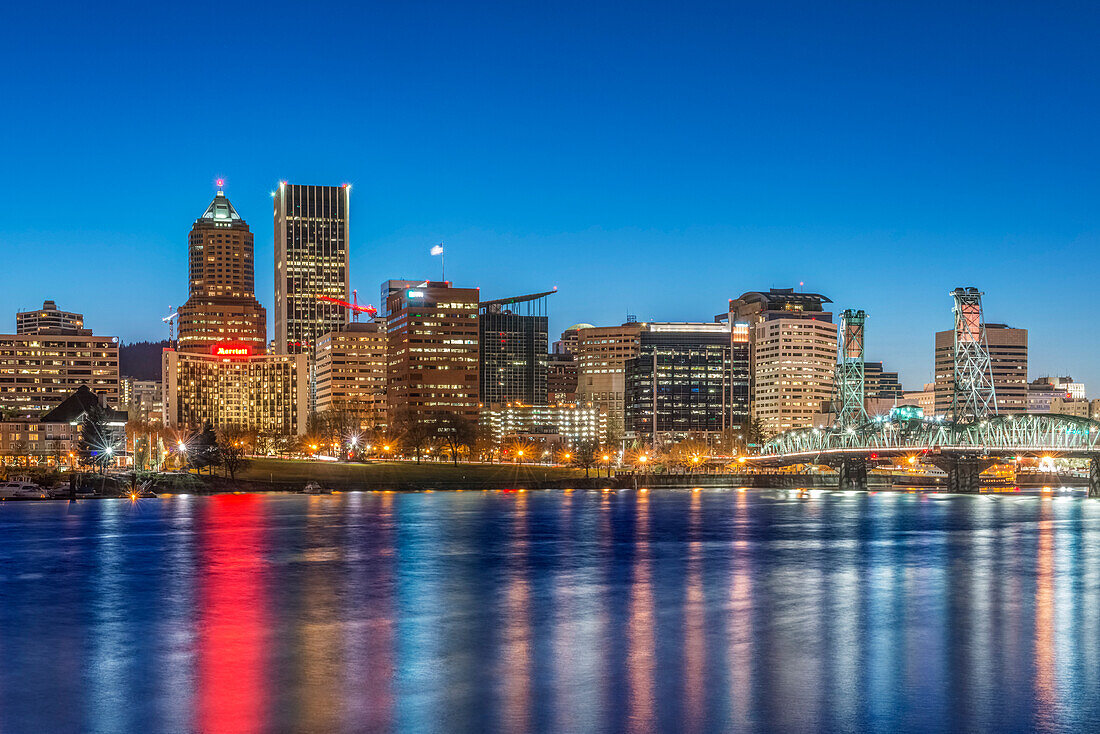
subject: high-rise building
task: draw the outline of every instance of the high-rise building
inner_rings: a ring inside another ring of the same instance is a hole
[[[990,357],[997,413],[1022,413],[1028,411],[1028,385],[1027,380],[1028,358],[1028,333],[1026,329],[1011,328],[1004,324],[994,324],[986,323],[986,336]],[[935,415],[947,415],[951,412],[954,395],[954,347],[955,331],[949,330],[935,333]]]
[[[591,404],[601,409],[607,416],[609,440],[618,440],[625,431],[625,363],[638,355],[641,326],[636,322],[627,322],[620,326],[582,328],[578,330],[575,352],[578,368],[577,399],[579,403]]]
[[[553,354],[566,354],[570,355],[575,354],[581,329],[595,328],[594,325],[586,323],[579,323],[571,326],[560,334],[560,340],[553,342]]]
[[[16,317],[16,334],[33,334],[45,331],[57,333],[64,332],[80,332],[84,330],[84,319],[83,314],[60,311],[53,300],[45,300],[40,310],[17,312]]]
[[[449,282],[419,281],[417,286],[394,291],[387,299],[387,410],[389,422],[405,418],[430,423],[445,415],[476,420],[479,410],[479,367],[478,326],[479,292],[477,288],[454,288]]]
[[[119,406],[119,386],[118,337],[93,336],[89,330],[73,332],[61,330],[15,335],[0,335],[0,409],[13,415],[35,417],[59,404],[82,386],[86,386],[112,408]]]
[[[753,419],[760,421],[765,431],[772,434],[795,428],[812,427],[815,415],[823,413],[832,397],[837,343],[837,327],[832,321],[832,313],[824,310],[824,304],[832,302],[821,294],[796,292],[792,289],[771,289],[766,292],[748,292],[729,302],[728,313],[717,318],[727,318],[731,326],[731,341],[744,337],[742,328],[747,332],[749,372],[749,411]]]
[[[380,317],[368,322],[355,322],[347,324],[342,330],[328,333],[318,339],[315,356],[316,410],[322,412],[334,410],[347,413],[355,417],[361,428],[373,428],[385,425],[387,365],[386,352],[387,332],[385,319]]]
[[[550,405],[557,405],[575,403],[577,399],[578,375],[578,366],[574,354],[553,353],[548,355],[547,376],[547,400]]]
[[[164,351],[163,371],[164,401],[167,426],[200,430],[207,422],[216,428],[237,427],[253,430],[270,437],[305,434],[308,414],[308,367],[306,355],[255,355],[228,350],[219,355],[216,348],[213,354],[186,353],[168,349]]]
[[[736,423],[730,402],[731,348],[729,324],[700,322],[650,323],[639,324],[638,355],[625,362],[625,425],[627,437],[655,444],[679,440],[692,434],[702,434],[714,439],[727,429],[743,426],[743,414],[738,415]]]
[[[349,230],[350,186],[308,186],[281,182],[274,195],[275,281],[275,341],[278,353],[307,353],[312,360],[316,340],[323,334],[339,330],[347,321],[347,312],[344,306],[320,299],[324,296],[348,302],[350,294],[349,258]]]
[[[267,313],[256,299],[254,289],[254,251],[253,234],[219,187],[212,202],[192,226],[189,237],[189,299],[178,311],[178,348],[181,352],[208,354],[216,344],[235,343],[246,347],[253,353],[262,353],[266,347]]]
[[[480,388],[480,402],[485,406],[515,402],[531,405],[547,405],[548,333],[547,298],[557,291],[548,292],[481,302],[479,316]]]

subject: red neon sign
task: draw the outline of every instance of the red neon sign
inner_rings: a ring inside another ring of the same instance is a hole
[[[215,356],[233,358],[246,358],[252,356],[252,346],[248,344],[227,342],[213,345],[211,353]]]

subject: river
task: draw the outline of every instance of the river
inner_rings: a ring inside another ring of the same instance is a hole
[[[1100,502],[1073,493],[957,496],[930,493],[707,489],[702,491],[350,493],[318,497],[252,494],[101,501],[0,503],[0,732],[246,732],[251,731],[580,732],[1098,731],[1100,723]]]

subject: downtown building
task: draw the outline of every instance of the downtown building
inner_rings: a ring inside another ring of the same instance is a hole
[[[216,428],[230,427],[254,430],[269,437],[304,434],[308,412],[308,363],[306,355],[264,354],[266,338],[266,314],[253,295],[252,233],[220,190],[214,200],[193,226],[189,240],[189,300],[179,311],[179,349],[165,349],[162,359],[162,384],[165,426],[199,431],[207,423]]]
[[[986,337],[990,358],[997,410],[999,414],[1023,413],[1028,411],[1029,404],[1028,369],[1028,333],[1026,329],[1012,328],[1004,324],[985,324]],[[935,416],[946,416],[951,413],[954,395],[954,329],[935,333]]]
[[[45,413],[36,417],[22,417],[0,422],[0,462],[9,465],[71,467],[75,465],[82,432],[82,421],[92,406],[100,406],[104,421],[103,434],[95,441],[116,454],[118,463],[126,463],[126,430],[127,414],[106,404],[103,396],[95,394],[87,385],[82,385]]]
[[[556,290],[528,295],[488,301],[479,303],[479,345],[480,401],[484,407],[516,402],[532,405],[546,405],[548,401],[548,329],[547,300]]]
[[[725,431],[743,431],[746,419],[744,403],[731,403],[731,378],[735,373],[729,324],[723,323],[688,322],[650,322],[640,324],[636,356],[625,362],[625,420],[626,438],[654,445],[673,442],[692,436],[711,441],[719,439]],[[747,363],[737,365],[736,373],[747,373]]]
[[[388,425],[409,421],[431,423],[447,418],[477,420],[479,413],[479,290],[475,288],[456,288],[443,281],[418,281],[415,286],[393,289],[388,292],[385,312],[387,327],[387,381],[386,400]]]
[[[823,295],[773,288],[768,291],[748,292],[729,302],[728,313],[716,318],[727,318],[731,326],[731,339],[743,339],[747,341],[749,410],[752,420],[759,421],[765,433],[773,435],[787,430],[814,426],[815,418],[826,412],[832,399],[837,343],[837,326],[832,322],[833,314],[825,310],[824,305],[832,302]]]
[[[120,381],[120,408],[128,413],[130,420],[141,421],[149,423],[163,423],[164,419],[163,388],[159,380],[141,380],[130,377],[123,377]]]
[[[306,353],[312,359],[318,337],[339,330],[348,322],[346,307],[323,298],[347,302],[350,296],[349,241],[350,186],[310,186],[281,182],[274,193],[275,311],[275,352],[282,354]]]
[[[576,397],[578,404],[595,406],[607,415],[608,442],[616,442],[624,436],[625,427],[626,363],[638,356],[642,326],[635,321],[629,321],[619,326],[578,328],[574,351],[578,374]]]
[[[165,423],[168,427],[197,430],[208,424],[215,428],[238,428],[257,431],[261,436],[272,437],[302,435],[306,432],[308,415],[308,364],[306,355],[255,355],[235,346],[210,354],[195,354],[166,349],[163,356]]]
[[[45,300],[41,308],[37,310],[18,312],[16,316],[16,334],[32,334],[55,331],[79,332],[84,330],[84,315],[79,313],[60,311],[53,300]]]
[[[369,322],[351,322],[342,329],[322,335],[317,341],[314,360],[316,407],[318,413],[333,411],[346,413],[354,417],[362,429],[381,427],[386,423],[387,337],[386,320],[380,316]]]
[[[607,433],[606,414],[594,406],[558,405],[528,405],[513,403],[484,408],[481,415],[481,425],[487,428],[496,445],[530,441],[548,447],[572,447],[585,444],[596,446],[602,444]]]
[[[189,299],[178,310],[178,349],[184,353],[210,354],[215,345],[230,343],[239,344],[257,355],[266,349],[267,314],[256,298],[254,290],[254,244],[251,230],[219,188],[211,203],[193,225],[188,238],[189,260]]]
[[[111,407],[117,407],[120,401],[119,342],[118,337],[96,336],[89,329],[41,329],[33,333],[0,336],[0,410],[9,416],[36,417],[52,409],[84,385]]]

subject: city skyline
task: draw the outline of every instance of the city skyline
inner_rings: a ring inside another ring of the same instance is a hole
[[[1066,309],[1054,320],[1021,291],[1087,292],[1098,240],[1095,124],[1099,105],[1073,85],[1075,74],[1096,62],[1097,13],[1011,7],[990,18],[975,9],[822,8],[797,3],[787,7],[741,9],[701,6],[696,14],[677,14],[678,33],[669,41],[659,33],[668,16],[660,5],[584,8],[519,16],[506,8],[480,13],[438,5],[425,15],[406,9],[342,9],[358,20],[377,18],[362,43],[338,26],[328,46],[339,63],[332,79],[312,81],[345,94],[304,112],[280,107],[278,125],[269,118],[278,72],[255,65],[275,47],[283,54],[307,53],[316,34],[294,32],[241,9],[249,22],[233,47],[191,41],[174,30],[184,10],[154,9],[129,19],[63,13],[51,31],[56,56],[46,61],[35,50],[36,32],[19,33],[0,51],[12,70],[13,94],[34,104],[10,125],[23,144],[5,153],[6,178],[0,190],[14,215],[0,223],[0,242],[10,251],[51,253],[16,263],[0,307],[10,313],[50,300],[86,314],[90,328],[131,341],[165,337],[160,318],[186,299],[186,232],[224,175],[227,194],[256,233],[256,291],[273,331],[271,191],[280,179],[327,186],[352,183],[351,284],[369,302],[383,279],[440,277],[429,247],[445,240],[449,280],[493,298],[560,287],[549,318],[552,337],[574,322],[617,325],[631,312],[643,320],[707,320],[746,290],[804,285],[844,307],[868,311],[867,356],[899,371],[908,390],[932,380],[934,332],[950,327],[949,290],[969,284],[985,290],[988,318],[1031,331],[1031,377],[1063,373],[1100,385],[1100,348],[1079,341],[1090,325],[1083,309]],[[192,103],[212,75],[230,80],[236,94],[221,99],[216,121]],[[134,291],[134,297],[95,296],[83,265],[91,264]],[[303,123],[327,115],[349,121],[321,141]],[[117,74],[119,58],[152,58],[128,75]],[[96,86],[66,76],[75,58]],[[301,20],[310,31],[333,20],[321,12]],[[34,9],[17,8],[8,28],[36,28],[19,16]],[[157,27],[157,46],[133,29]],[[72,108],[81,110],[81,126],[70,125]]]

